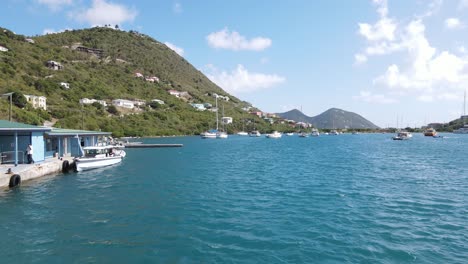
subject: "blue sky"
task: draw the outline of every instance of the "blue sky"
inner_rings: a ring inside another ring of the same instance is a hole
[[[267,112],[282,112],[295,108],[302,109],[305,114],[312,116],[334,107],[358,113],[382,127],[395,126],[398,118],[400,125],[420,126],[430,122],[446,122],[459,117],[463,110],[463,93],[468,84],[468,0],[376,0],[282,1],[256,0],[218,1],[212,0],[194,1],[62,0],[5,0],[0,11],[0,25],[23,35],[39,35],[106,24],[119,25],[122,30],[136,30],[151,36],[172,48],[225,90]]]

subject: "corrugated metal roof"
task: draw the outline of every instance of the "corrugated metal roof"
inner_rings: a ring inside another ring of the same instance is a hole
[[[52,128],[52,131],[48,132],[46,132],[47,135],[52,136],[66,136],[85,135],[109,135],[113,133],[109,132],[94,131],[82,130],[66,129],[58,128]]]
[[[21,123],[16,122],[12,122],[5,120],[0,120],[0,131],[49,131],[52,129],[48,127],[43,127],[37,126]]]

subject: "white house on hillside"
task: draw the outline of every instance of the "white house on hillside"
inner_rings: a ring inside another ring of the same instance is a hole
[[[146,105],[146,101],[144,100],[138,99],[136,99],[132,101],[135,107],[136,106],[142,106]]]
[[[0,46],[0,51],[5,52],[9,51],[8,50],[6,47]]]
[[[112,101],[112,103],[114,106],[126,108],[131,109],[133,109],[135,106],[133,101],[122,99],[116,99]]]
[[[233,122],[233,118],[231,117],[222,117],[221,121],[223,122],[221,123],[227,124],[231,124]]]
[[[70,89],[70,84],[65,82],[61,82],[60,85],[61,86],[66,89]]]
[[[46,98],[45,96],[25,95],[24,95],[28,103],[32,104],[33,108],[37,109],[39,108],[47,111]]]
[[[85,98],[83,98],[79,100],[80,104],[92,104],[96,102],[104,106],[105,108],[107,105],[106,101],[102,100],[91,99]]]

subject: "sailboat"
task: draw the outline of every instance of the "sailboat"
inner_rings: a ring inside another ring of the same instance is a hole
[[[248,135],[247,131],[246,133],[244,128],[245,124],[245,119],[243,123],[243,127],[242,131],[238,132],[237,135],[244,136],[248,136]]]
[[[463,121],[463,126],[458,129],[454,130],[453,133],[458,134],[468,134],[468,124],[465,123],[465,119],[467,118],[466,113],[466,90],[465,88],[464,97],[463,114],[461,117],[461,118]]]
[[[217,138],[218,130],[218,111],[217,96],[215,100],[216,104],[216,130],[214,129],[209,130],[204,132],[200,134],[202,139],[213,139]]]
[[[220,139],[224,139],[228,138],[228,134],[225,132],[224,125],[225,125],[223,121],[223,131],[218,131],[216,134],[216,138]],[[222,114],[223,118],[224,116],[224,103],[222,109],[223,109]],[[217,125],[218,123],[218,115],[216,115],[217,119]],[[218,127],[217,128],[218,130]]]

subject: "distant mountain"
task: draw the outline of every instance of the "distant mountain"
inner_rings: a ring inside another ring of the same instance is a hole
[[[349,128],[358,129],[375,129],[380,128],[374,124],[358,114],[351,112],[346,111],[336,108],[332,108],[316,116],[310,117],[304,114],[300,111],[296,109],[283,113],[278,113],[279,116],[286,119],[294,120],[298,122],[307,122],[312,124],[316,127],[322,129],[330,129],[334,128],[339,129]]]

